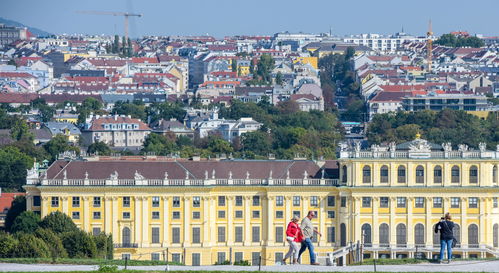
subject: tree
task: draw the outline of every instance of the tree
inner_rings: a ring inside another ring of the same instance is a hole
[[[79,150],[77,147],[71,146],[68,142],[67,136],[60,134],[58,134],[43,146],[45,150],[49,153],[52,159],[52,161],[56,160],[57,156],[62,153],[66,151],[74,151],[79,154]]]
[[[117,35],[115,35],[114,40],[114,42],[112,46],[112,53],[116,53],[115,54],[119,53],[119,36]]]
[[[33,166],[33,159],[25,154],[20,152],[16,147],[8,146],[0,149],[0,188],[17,189],[21,190],[21,186],[25,184],[26,178],[26,170]]]
[[[275,79],[275,83],[278,85],[282,85],[283,83],[283,76],[281,72],[279,71],[276,75]]]
[[[120,101],[115,104],[115,105],[112,111],[111,110],[112,114],[119,115],[129,115],[133,118],[139,119],[145,122],[147,122],[147,115],[145,105],[140,101],[135,101],[132,103],[124,102]]]
[[[281,114],[292,114],[300,111],[300,109],[298,103],[295,101],[289,100],[285,100],[287,101],[280,101],[277,106]]]
[[[40,224],[40,227],[52,230],[54,232],[60,234],[60,233],[76,231],[78,230],[77,226],[74,223],[67,215],[61,212],[57,211],[49,214],[45,216],[42,220]]]
[[[166,136],[158,134],[152,133],[151,132],[146,138],[144,142],[144,147],[141,152],[147,153],[151,153],[151,152],[157,155],[168,155],[176,151],[177,149],[175,141],[171,138],[167,138]]]
[[[24,120],[20,119],[16,119],[14,123],[11,128],[11,136],[14,140],[18,141],[23,140],[33,141],[34,136],[33,135],[29,130],[29,128],[27,124]]]
[[[16,248],[15,255],[16,257],[29,258],[48,258],[50,252],[49,248],[45,242],[41,239],[36,237],[32,234],[20,234],[19,237],[19,243]]]
[[[7,213],[5,220],[5,229],[6,231],[10,231],[13,224],[15,220],[22,212],[26,211],[26,199],[24,195],[20,195],[15,197],[11,204],[11,206]]]
[[[63,245],[67,252],[70,258],[92,258],[96,257],[97,252],[97,248],[95,243],[91,235],[81,230],[76,230],[68,232],[62,234],[62,241]]]
[[[10,258],[15,257],[15,252],[17,248],[19,243],[17,239],[12,235],[2,231],[0,231],[0,258]]]
[[[355,50],[354,47],[348,46],[350,47],[347,47],[345,54],[345,58],[346,60],[350,60],[355,54]]]
[[[105,259],[108,257],[109,248],[113,249],[112,240],[110,243],[109,239],[109,236],[103,233],[101,233],[101,234],[93,236],[93,239],[95,243],[96,247],[96,258]]]
[[[17,232],[27,233],[31,234],[32,233],[39,227],[40,219],[39,215],[34,213],[33,211],[24,211],[17,217],[15,219],[10,229],[11,233],[19,233]]]
[[[440,37],[434,42],[435,44],[444,46],[453,47],[473,47],[477,48],[486,46],[483,40],[477,37],[471,36],[466,37],[464,36],[457,36],[453,34],[444,34]]]
[[[62,243],[62,241],[60,237],[55,234],[52,230],[48,229],[38,228],[35,232],[35,236],[43,240],[49,248],[51,257],[54,261],[59,258],[63,258],[67,257],[67,253]]]
[[[208,139],[208,148],[212,153],[217,154],[228,154],[233,152],[233,148],[229,142],[223,139],[218,136],[209,136]]]
[[[112,152],[111,148],[105,143],[100,141],[97,141],[88,146],[87,153],[90,154],[95,154],[102,155],[106,156],[111,154]]]
[[[231,64],[231,68],[232,72],[236,72],[238,71],[237,60],[233,59],[232,58]]]
[[[244,151],[250,151],[256,154],[264,156],[270,152],[272,148],[272,142],[270,137],[267,133],[260,131],[256,131],[252,132],[249,132],[242,135],[242,143]]]

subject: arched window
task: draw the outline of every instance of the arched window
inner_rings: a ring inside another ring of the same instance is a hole
[[[460,171],[459,167],[455,165],[455,166],[452,167],[451,172],[451,182],[454,183],[459,183],[460,181]]]
[[[362,231],[364,245],[367,247],[371,247],[372,246],[371,225],[366,223],[364,224],[363,224],[361,229]]]
[[[478,226],[476,224],[472,224],[468,226],[468,247],[471,248],[478,248],[479,246]]]
[[[396,233],[397,247],[406,247],[407,245],[407,232],[405,224],[401,224],[398,224],[396,228]]]
[[[460,226],[458,224],[454,224],[453,233],[455,239],[456,237],[457,243],[456,247],[460,247],[461,241],[461,237]]]
[[[442,183],[442,167],[440,166],[436,166],[435,165],[433,174],[434,176],[434,183]]]
[[[469,183],[478,183],[478,168],[474,165],[470,167],[469,172]]]
[[[417,165],[416,172],[416,183],[424,183],[424,167],[420,165],[418,167]]]
[[[493,245],[495,248],[499,247],[499,226],[498,224],[494,224],[493,229]]]
[[[387,247],[390,245],[389,226],[388,224],[384,223],[379,226],[379,239],[380,247]]]
[[[397,170],[397,179],[398,183],[406,183],[406,170],[405,166],[399,166]]]
[[[347,182],[347,167],[345,164],[342,168],[342,182],[345,183]]]
[[[424,225],[420,223],[419,223],[415,225],[414,235],[415,241],[416,246],[424,246],[425,244],[425,232]]]
[[[371,167],[369,166],[364,166],[363,169],[363,183],[371,183]]]
[[[344,223],[341,223],[340,226],[340,244],[341,246],[345,246],[347,245],[347,241],[346,226]]]
[[[440,233],[431,232],[433,233],[433,246],[435,247],[439,247],[440,245]],[[437,224],[435,224],[432,231],[434,231]]]
[[[497,166],[494,166],[493,169],[493,183],[496,183],[497,185],[498,181],[498,170]]]
[[[124,227],[122,230],[122,243],[124,247],[129,246],[131,244],[130,229],[128,227]]]
[[[389,174],[388,167],[385,165],[383,165],[380,169],[380,182],[383,183],[388,183],[389,179]]]

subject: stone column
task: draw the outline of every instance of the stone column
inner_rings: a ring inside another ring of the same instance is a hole
[[[361,201],[361,197],[353,197],[354,201],[354,206],[353,217],[354,217],[353,232],[350,234],[354,235],[349,239],[355,244],[357,241],[361,241],[362,234],[360,220]]]
[[[141,242],[140,245],[142,248],[144,241],[142,237],[143,232],[141,233],[142,228],[141,223],[143,223],[144,219],[147,215],[141,214],[141,201],[144,197],[140,197],[136,196],[137,197],[133,197],[134,202],[133,203],[134,212],[133,215],[133,221],[134,225],[133,230],[132,230],[135,235],[135,242],[137,243]]]
[[[378,213],[379,201],[379,197],[373,197],[372,206],[373,210],[372,217],[372,221],[371,236],[373,247],[378,247],[379,245],[379,233],[378,235],[379,227],[379,220],[378,222],[379,217]],[[377,254],[377,252],[376,251],[375,258]]]
[[[326,211],[327,195],[326,197],[322,197],[320,196],[318,201],[319,203],[319,209],[318,214],[319,212],[319,217],[318,230],[323,235],[317,239],[319,239],[318,243],[319,247],[327,244],[327,238],[326,217],[327,209]]]
[[[203,236],[202,240],[203,244],[202,245],[203,247],[207,247],[211,246],[211,239],[213,234],[210,233],[210,229],[211,223],[215,221],[215,219],[210,218],[210,212],[212,209],[211,205],[211,201],[212,197],[207,196],[203,196],[205,197],[202,197],[203,202],[202,206],[203,210]],[[233,217],[230,214],[229,217]]]
[[[119,242],[121,241],[119,230],[118,221],[119,217],[118,213],[118,197],[114,196],[112,198],[112,221],[111,226],[112,224],[113,237],[115,242]],[[132,239],[132,240],[133,241],[135,238]]]
[[[390,228],[390,247],[392,247],[396,246],[396,223],[395,218],[396,202],[396,198],[394,197],[390,197],[390,224],[389,222]]]
[[[413,212],[414,198],[412,197],[407,197],[407,224],[406,228],[407,232],[407,248],[411,248],[415,246],[414,235],[413,216]]]
[[[66,196],[64,196],[60,198],[60,200],[61,204],[60,204],[62,208],[62,212],[70,217],[72,216],[68,214],[69,212],[68,205],[69,207],[68,201],[68,197]]]
[[[250,217],[251,219],[250,204],[251,196],[244,196],[244,241],[244,245],[247,246],[251,245],[252,238],[251,237],[251,232]]]
[[[50,205],[49,197],[45,196],[42,197],[41,210],[41,216],[42,218],[48,214],[48,209]]]
[[[234,214],[234,201],[235,197],[233,196],[229,196],[227,197],[228,205],[227,209],[228,208],[226,217],[227,219],[227,226],[226,231],[227,241],[227,245],[231,246],[234,245],[234,235],[235,229],[233,224]]]
[[[112,197],[103,197],[104,204],[104,216],[103,214],[104,220],[104,232],[107,234],[113,233],[112,229],[113,223],[112,204]]]
[[[91,214],[90,216],[89,205],[89,198],[88,196],[84,196],[83,198],[82,196],[83,208],[83,216],[82,214],[83,220],[83,230],[87,231],[85,232],[90,232],[90,225],[89,223],[92,218]]]
[[[288,223],[292,216],[292,196],[285,196],[284,199],[284,209],[285,207],[284,214],[284,218],[286,222],[284,223]]]
[[[466,197],[462,197],[460,201],[461,201],[460,208],[461,206],[461,222],[460,226],[461,236],[461,247],[463,248],[467,248],[468,246],[468,229],[467,220],[467,199]]]
[[[150,215],[148,200],[150,199],[146,196],[142,198],[142,205],[141,203],[142,209],[142,244],[145,246],[149,246],[150,239],[149,236],[150,232],[149,231],[150,229],[149,224],[149,220],[151,217],[151,213]]]
[[[26,195],[26,209],[27,211],[31,211],[34,209],[32,208],[33,202],[33,196],[31,195]]]
[[[273,220],[274,215],[274,208],[273,203],[275,199],[274,195],[270,197],[264,196],[263,195],[264,211],[266,211],[266,221],[267,231],[266,244],[267,246],[271,246],[275,244],[275,236]],[[263,220],[261,225],[265,226]]]
[[[425,244],[427,248],[433,247],[433,231],[434,233],[432,222],[432,215],[431,211],[432,199],[431,197],[426,197],[425,200]]]
[[[486,206],[486,198],[484,197],[480,197],[478,207],[479,205],[479,234],[478,232],[479,238],[479,243],[481,248],[486,246],[487,241],[487,237],[489,237],[485,231],[486,231],[486,226],[488,226],[487,221],[485,206]],[[492,231],[490,228],[488,230]]]
[[[184,241],[183,246],[186,247],[186,246],[190,246],[191,242],[191,235],[190,237],[191,232],[191,228],[190,221],[191,217],[190,208],[191,196],[190,198],[189,196],[184,198],[184,211],[183,215],[184,219]]]
[[[170,244],[169,236],[170,228],[169,222],[170,216],[170,212],[168,208],[169,206],[169,198],[162,195],[161,199],[163,204],[163,217],[162,215],[163,223],[163,247],[168,247]]]

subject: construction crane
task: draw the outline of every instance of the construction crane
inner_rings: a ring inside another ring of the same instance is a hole
[[[427,58],[428,70],[427,68],[428,73],[431,73],[432,69],[432,44],[433,40],[432,23],[430,19],[429,23],[427,35]]]
[[[103,15],[122,16],[124,17],[124,32],[126,41],[128,41],[128,31],[129,17],[133,16],[138,17],[142,17],[142,14],[131,13],[125,12],[113,12],[95,11],[78,11],[76,12],[86,14]]]

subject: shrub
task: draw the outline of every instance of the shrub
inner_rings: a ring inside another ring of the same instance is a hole
[[[35,236],[36,236],[41,239],[46,243],[49,248],[50,252],[50,257],[54,260],[58,258],[65,258],[67,257],[67,253],[62,243],[62,240],[52,231],[48,229],[44,229],[40,228],[35,231]]]
[[[224,260],[226,261],[220,262],[217,261],[214,265],[230,265],[231,264],[229,260]]]
[[[247,260],[242,260],[234,262],[234,265],[241,266],[251,266],[250,262]]]
[[[49,248],[45,242],[41,239],[36,237],[32,234],[20,234],[18,238],[19,242],[16,248],[15,253],[15,257],[30,258],[48,258],[50,252]]]
[[[22,212],[26,211],[26,200],[25,196],[16,196],[14,200],[12,202],[11,207],[8,211],[5,220],[5,229],[6,231],[10,231],[12,225],[13,225],[15,218],[17,218]]]
[[[67,252],[70,258],[92,258],[96,257],[97,251],[96,245],[91,235],[84,232],[85,231],[77,230],[76,231],[68,232],[62,234],[62,239],[63,245]]]
[[[117,272],[118,270],[118,266],[116,265],[99,265],[98,273],[99,272]]]
[[[30,234],[32,233],[39,227],[40,219],[39,215],[35,213],[32,211],[25,211],[20,214],[20,215],[16,217],[10,229],[11,233],[16,233],[21,232]]]
[[[10,258],[15,256],[14,253],[19,243],[17,239],[13,236],[4,232],[0,232],[0,257],[3,258]]]
[[[77,227],[71,219],[71,218],[62,212],[56,211],[44,217],[40,224],[42,228],[50,229],[56,233],[60,233],[77,231],[78,229]]]

